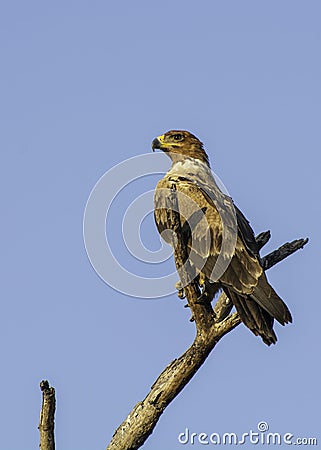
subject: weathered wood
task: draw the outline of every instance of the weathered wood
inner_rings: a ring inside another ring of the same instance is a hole
[[[171,223],[170,229],[174,231],[173,235],[174,258],[177,270],[185,293],[189,306],[192,310],[194,319],[197,327],[197,331],[202,332],[212,327],[215,316],[210,302],[205,303],[200,303],[198,300],[201,294],[197,283],[195,279],[195,269],[192,267],[188,258],[188,252],[186,243],[183,237],[179,212],[178,198],[176,192],[176,186],[174,182],[171,189],[171,193],[167,199],[168,223]]]
[[[267,255],[263,258],[262,263],[264,270],[267,270],[273,266],[298,250],[303,248],[309,240],[308,238],[304,239],[300,239],[289,242],[282,245],[281,247]]]
[[[186,244],[182,232],[176,194],[175,183],[173,183],[171,194],[168,198],[168,218],[172,224],[171,229],[175,231],[176,236],[173,236],[174,254],[176,265],[186,297],[196,323],[196,336],[192,345],[181,356],[170,363],[163,371],[152,386],[150,391],[143,401],[137,403],[125,420],[116,430],[106,450],[135,450],[142,446],[155,427],[160,417],[170,402],[177,396],[199,369],[215,346],[224,335],[231,331],[241,322],[237,313],[226,316],[226,311],[230,312],[231,306],[227,304],[224,298],[225,294],[221,294],[216,305],[213,309],[210,303],[200,303],[198,299],[200,295],[200,291],[195,279],[188,283],[186,281],[193,278],[193,270],[189,264]],[[263,258],[264,267],[269,268],[304,246],[307,240],[300,240],[282,247]],[[270,232],[263,232],[258,237],[258,243],[260,248],[270,239]]]
[[[55,395],[55,390],[53,387],[49,388],[49,383],[46,379],[40,382],[40,388],[42,392],[42,405],[39,424],[38,428],[40,432],[40,450],[55,450],[54,427],[54,420],[56,404]]]
[[[268,231],[262,232],[258,235],[255,238],[259,248],[260,251],[266,243],[270,240],[271,236],[271,234],[270,230],[266,230]]]

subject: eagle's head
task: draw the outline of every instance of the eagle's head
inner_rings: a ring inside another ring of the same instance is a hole
[[[173,162],[182,161],[187,157],[200,160],[204,162],[209,166],[209,162],[208,157],[204,149],[201,141],[195,136],[188,131],[180,130],[171,130],[162,135],[161,135],[154,139],[152,143],[152,147],[153,151],[156,149],[160,149],[169,155]]]

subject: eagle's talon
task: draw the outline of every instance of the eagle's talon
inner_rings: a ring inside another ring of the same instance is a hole
[[[175,288],[176,288],[178,292],[177,291],[177,296],[181,299],[187,298],[186,297],[184,290],[180,281],[179,281],[175,284]]]
[[[198,276],[198,283],[201,289],[204,289],[205,287],[206,281],[205,277],[203,273],[200,273]]]

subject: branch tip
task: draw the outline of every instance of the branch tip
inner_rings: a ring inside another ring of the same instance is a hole
[[[42,380],[40,383],[40,387],[41,391],[44,391],[49,389],[50,387],[48,380]]]

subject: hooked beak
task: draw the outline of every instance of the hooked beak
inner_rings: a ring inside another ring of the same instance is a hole
[[[152,142],[152,147],[153,153],[156,149],[160,149],[161,144],[159,140],[157,139],[159,138],[155,138]]]
[[[164,135],[161,135],[157,137],[152,141],[152,150],[155,151],[155,149],[159,149],[163,150],[165,149],[164,144]]]

